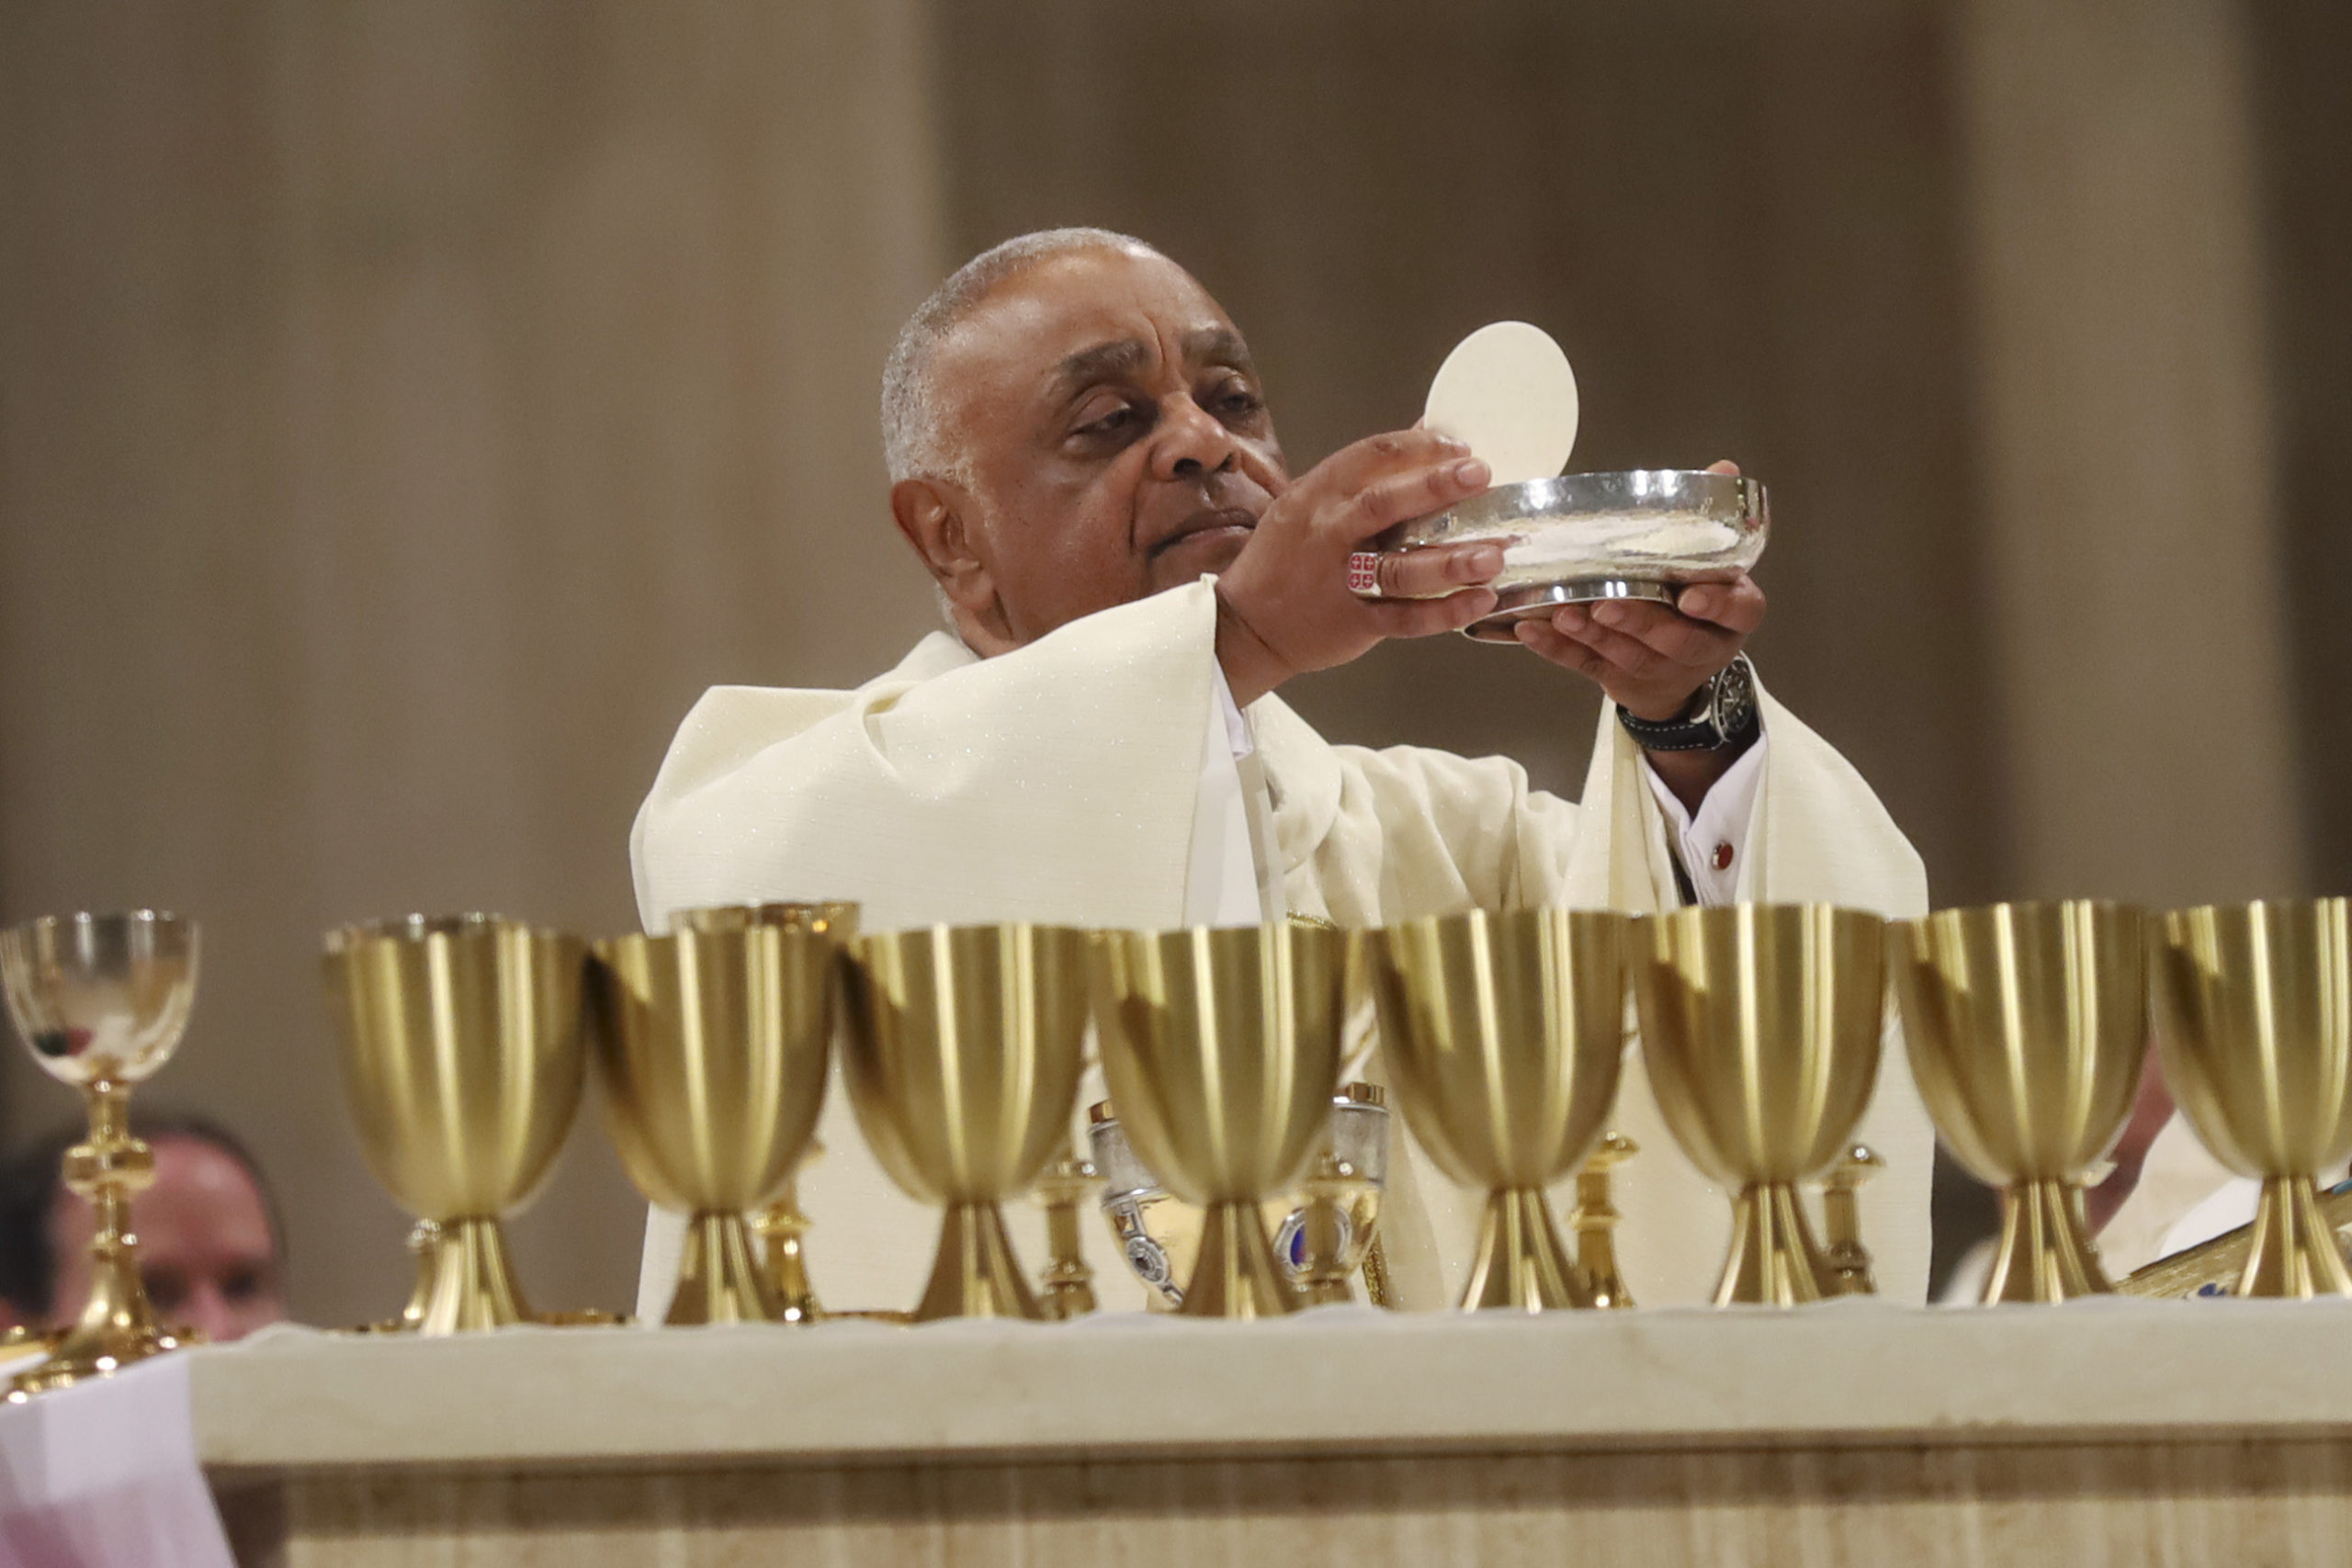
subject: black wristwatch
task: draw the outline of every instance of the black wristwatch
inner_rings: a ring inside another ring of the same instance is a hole
[[[1627,733],[1646,751],[1674,751],[1711,750],[1744,744],[1754,738],[1760,725],[1752,666],[1745,654],[1740,654],[1694,695],[1691,711],[1676,720],[1654,721],[1638,718],[1620,707],[1616,715]]]

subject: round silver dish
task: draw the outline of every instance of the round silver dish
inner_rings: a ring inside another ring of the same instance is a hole
[[[1691,469],[1569,474],[1497,487],[1443,511],[1402,523],[1379,535],[1372,547],[1385,554],[1433,546],[1494,541],[1505,545],[1504,569],[1493,583],[1499,598],[1496,613],[1465,629],[1465,635],[1486,641],[1514,642],[1513,624],[1567,604],[1634,597],[1672,603],[1674,586],[1731,578],[1751,568],[1762,554],[1770,528],[1766,489],[1758,480]]]

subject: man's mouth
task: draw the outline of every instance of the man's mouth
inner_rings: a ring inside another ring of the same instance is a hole
[[[1204,509],[1187,517],[1179,526],[1151,547],[1149,553],[1154,558],[1182,543],[1202,540],[1238,540],[1246,537],[1256,525],[1257,516],[1244,508]]]

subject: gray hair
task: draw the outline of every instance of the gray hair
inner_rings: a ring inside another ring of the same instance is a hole
[[[1133,237],[1099,228],[1067,227],[1031,232],[1002,242],[965,263],[917,308],[900,331],[886,362],[881,386],[880,412],[885,459],[891,482],[922,476],[962,479],[966,465],[962,453],[950,451],[929,373],[938,346],[1000,285],[1037,262],[1071,252],[1103,248],[1158,255],[1157,249]]]

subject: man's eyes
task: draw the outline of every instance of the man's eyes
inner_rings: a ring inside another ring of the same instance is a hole
[[[1156,423],[1157,410],[1151,404],[1127,400],[1105,410],[1089,408],[1081,411],[1071,429],[1072,437],[1091,442],[1125,441],[1133,438]],[[1257,420],[1264,413],[1265,403],[1255,389],[1243,382],[1228,381],[1194,394],[1201,407],[1227,425],[1239,425]]]
[[[1245,387],[1235,387],[1219,393],[1216,400],[1216,408],[1228,418],[1247,418],[1260,412],[1264,407],[1263,400],[1253,390]]]
[[[1108,412],[1078,426],[1075,434],[1087,436],[1107,436],[1122,433],[1139,420],[1138,412],[1131,405],[1123,404]]]
[[[176,1272],[165,1270],[142,1271],[142,1285],[153,1307],[157,1311],[167,1314],[179,1310],[185,1303],[187,1292],[187,1280]]]

